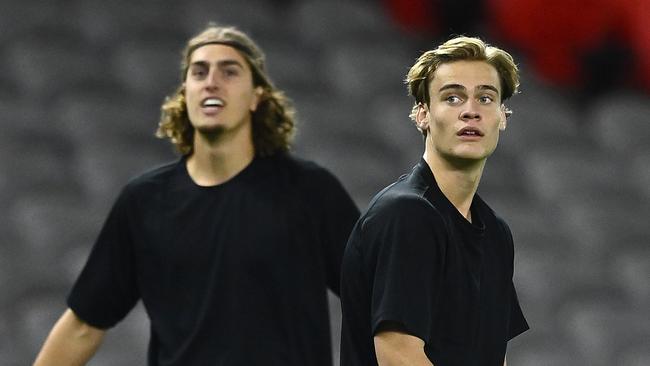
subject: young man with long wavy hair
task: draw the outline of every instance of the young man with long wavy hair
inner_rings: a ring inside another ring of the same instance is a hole
[[[53,328],[36,361],[36,365],[83,365],[100,345],[105,331],[123,319],[138,301],[142,301],[151,322],[148,365],[260,365],[331,366],[327,287],[338,294],[340,263],[347,236],[360,213],[336,177],[314,163],[295,158],[288,152],[294,128],[293,110],[284,94],[275,88],[265,72],[263,52],[246,34],[232,27],[210,26],[187,43],[182,62],[182,85],[164,102],[157,136],[170,139],[182,156],[178,161],[154,169],[130,181],[118,197],[84,268],[67,299],[68,309]]]

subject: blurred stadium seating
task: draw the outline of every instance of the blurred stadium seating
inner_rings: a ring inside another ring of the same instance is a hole
[[[374,193],[411,168],[422,153],[421,136],[408,118],[411,106],[402,81],[408,68],[422,50],[432,47],[434,38],[400,31],[380,3],[367,0],[245,1],[210,0],[84,1],[0,0],[0,90],[0,202],[4,218],[0,223],[0,365],[25,365],[32,361],[53,323],[65,307],[65,297],[87,255],[112,202],[127,179],[146,169],[175,158],[170,143],[154,138],[160,103],[178,84],[179,57],[185,40],[210,20],[236,25],[251,33],[267,53],[271,77],[294,101],[300,117],[295,152],[331,168],[363,209]],[[521,56],[523,74],[522,94],[512,98],[513,117],[487,167],[479,193],[510,223],[516,243],[516,282],[521,303],[533,329],[511,343],[507,357],[511,366],[650,365],[650,225],[650,97],[640,91],[621,89],[584,99],[535,75]],[[145,312],[140,305],[110,335],[90,365],[144,365],[149,331]],[[339,307],[332,297],[335,351],[337,355]]]

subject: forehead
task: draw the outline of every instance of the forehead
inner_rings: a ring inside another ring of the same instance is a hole
[[[194,50],[190,56],[189,64],[200,62],[206,62],[210,64],[217,63],[228,60],[231,61],[237,61],[246,69],[248,69],[248,65],[244,57],[234,48],[228,45],[216,44],[207,44]]]
[[[490,85],[500,90],[500,79],[497,71],[494,66],[484,61],[453,61],[455,62],[443,63],[435,70],[430,86],[432,91],[437,92],[443,86],[449,84],[457,84],[463,86],[469,90],[480,85]]]

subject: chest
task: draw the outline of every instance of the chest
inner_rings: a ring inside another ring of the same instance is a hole
[[[483,342],[482,338],[494,336],[501,337],[500,332],[505,329],[510,297],[509,293],[512,275],[512,258],[509,248],[511,244],[510,239],[498,231],[487,229],[483,236],[478,237],[452,231],[449,236],[450,241],[446,253],[444,273],[442,281],[442,293],[439,299],[438,318],[443,330],[440,334],[447,347],[475,345]]]
[[[292,258],[301,256],[311,250],[311,243],[316,236],[314,224],[304,204],[298,195],[288,191],[266,192],[258,186],[245,190],[201,193],[187,196],[182,199],[164,200],[151,203],[134,230],[136,257],[145,272],[171,276],[182,274],[194,274],[209,273],[217,268],[229,272],[235,269],[242,273],[258,272],[284,265]]]

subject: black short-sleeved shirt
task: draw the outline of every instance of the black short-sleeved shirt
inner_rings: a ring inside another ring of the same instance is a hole
[[[382,322],[397,322],[408,333],[425,341],[425,353],[435,366],[502,366],[508,340],[528,329],[528,325],[521,311],[513,284],[513,241],[508,227],[476,194],[471,205],[472,223],[466,220],[447,199],[437,186],[433,174],[423,158],[413,171],[379,193],[356,224],[350,237],[343,257],[341,295],[343,311],[341,366],[377,365],[373,338]]]
[[[83,321],[100,328],[111,327],[126,316],[138,300],[142,300],[151,322],[148,365],[319,365],[331,365],[331,348],[326,287],[339,293],[340,263],[347,238],[360,212],[336,178],[324,169],[312,163],[296,159],[285,153],[265,158],[256,157],[250,165],[230,180],[218,186],[202,187],[195,184],[187,172],[185,159],[153,170],[133,180],[125,187],[114,205],[94,246],[86,265],[68,297],[68,305]]]

